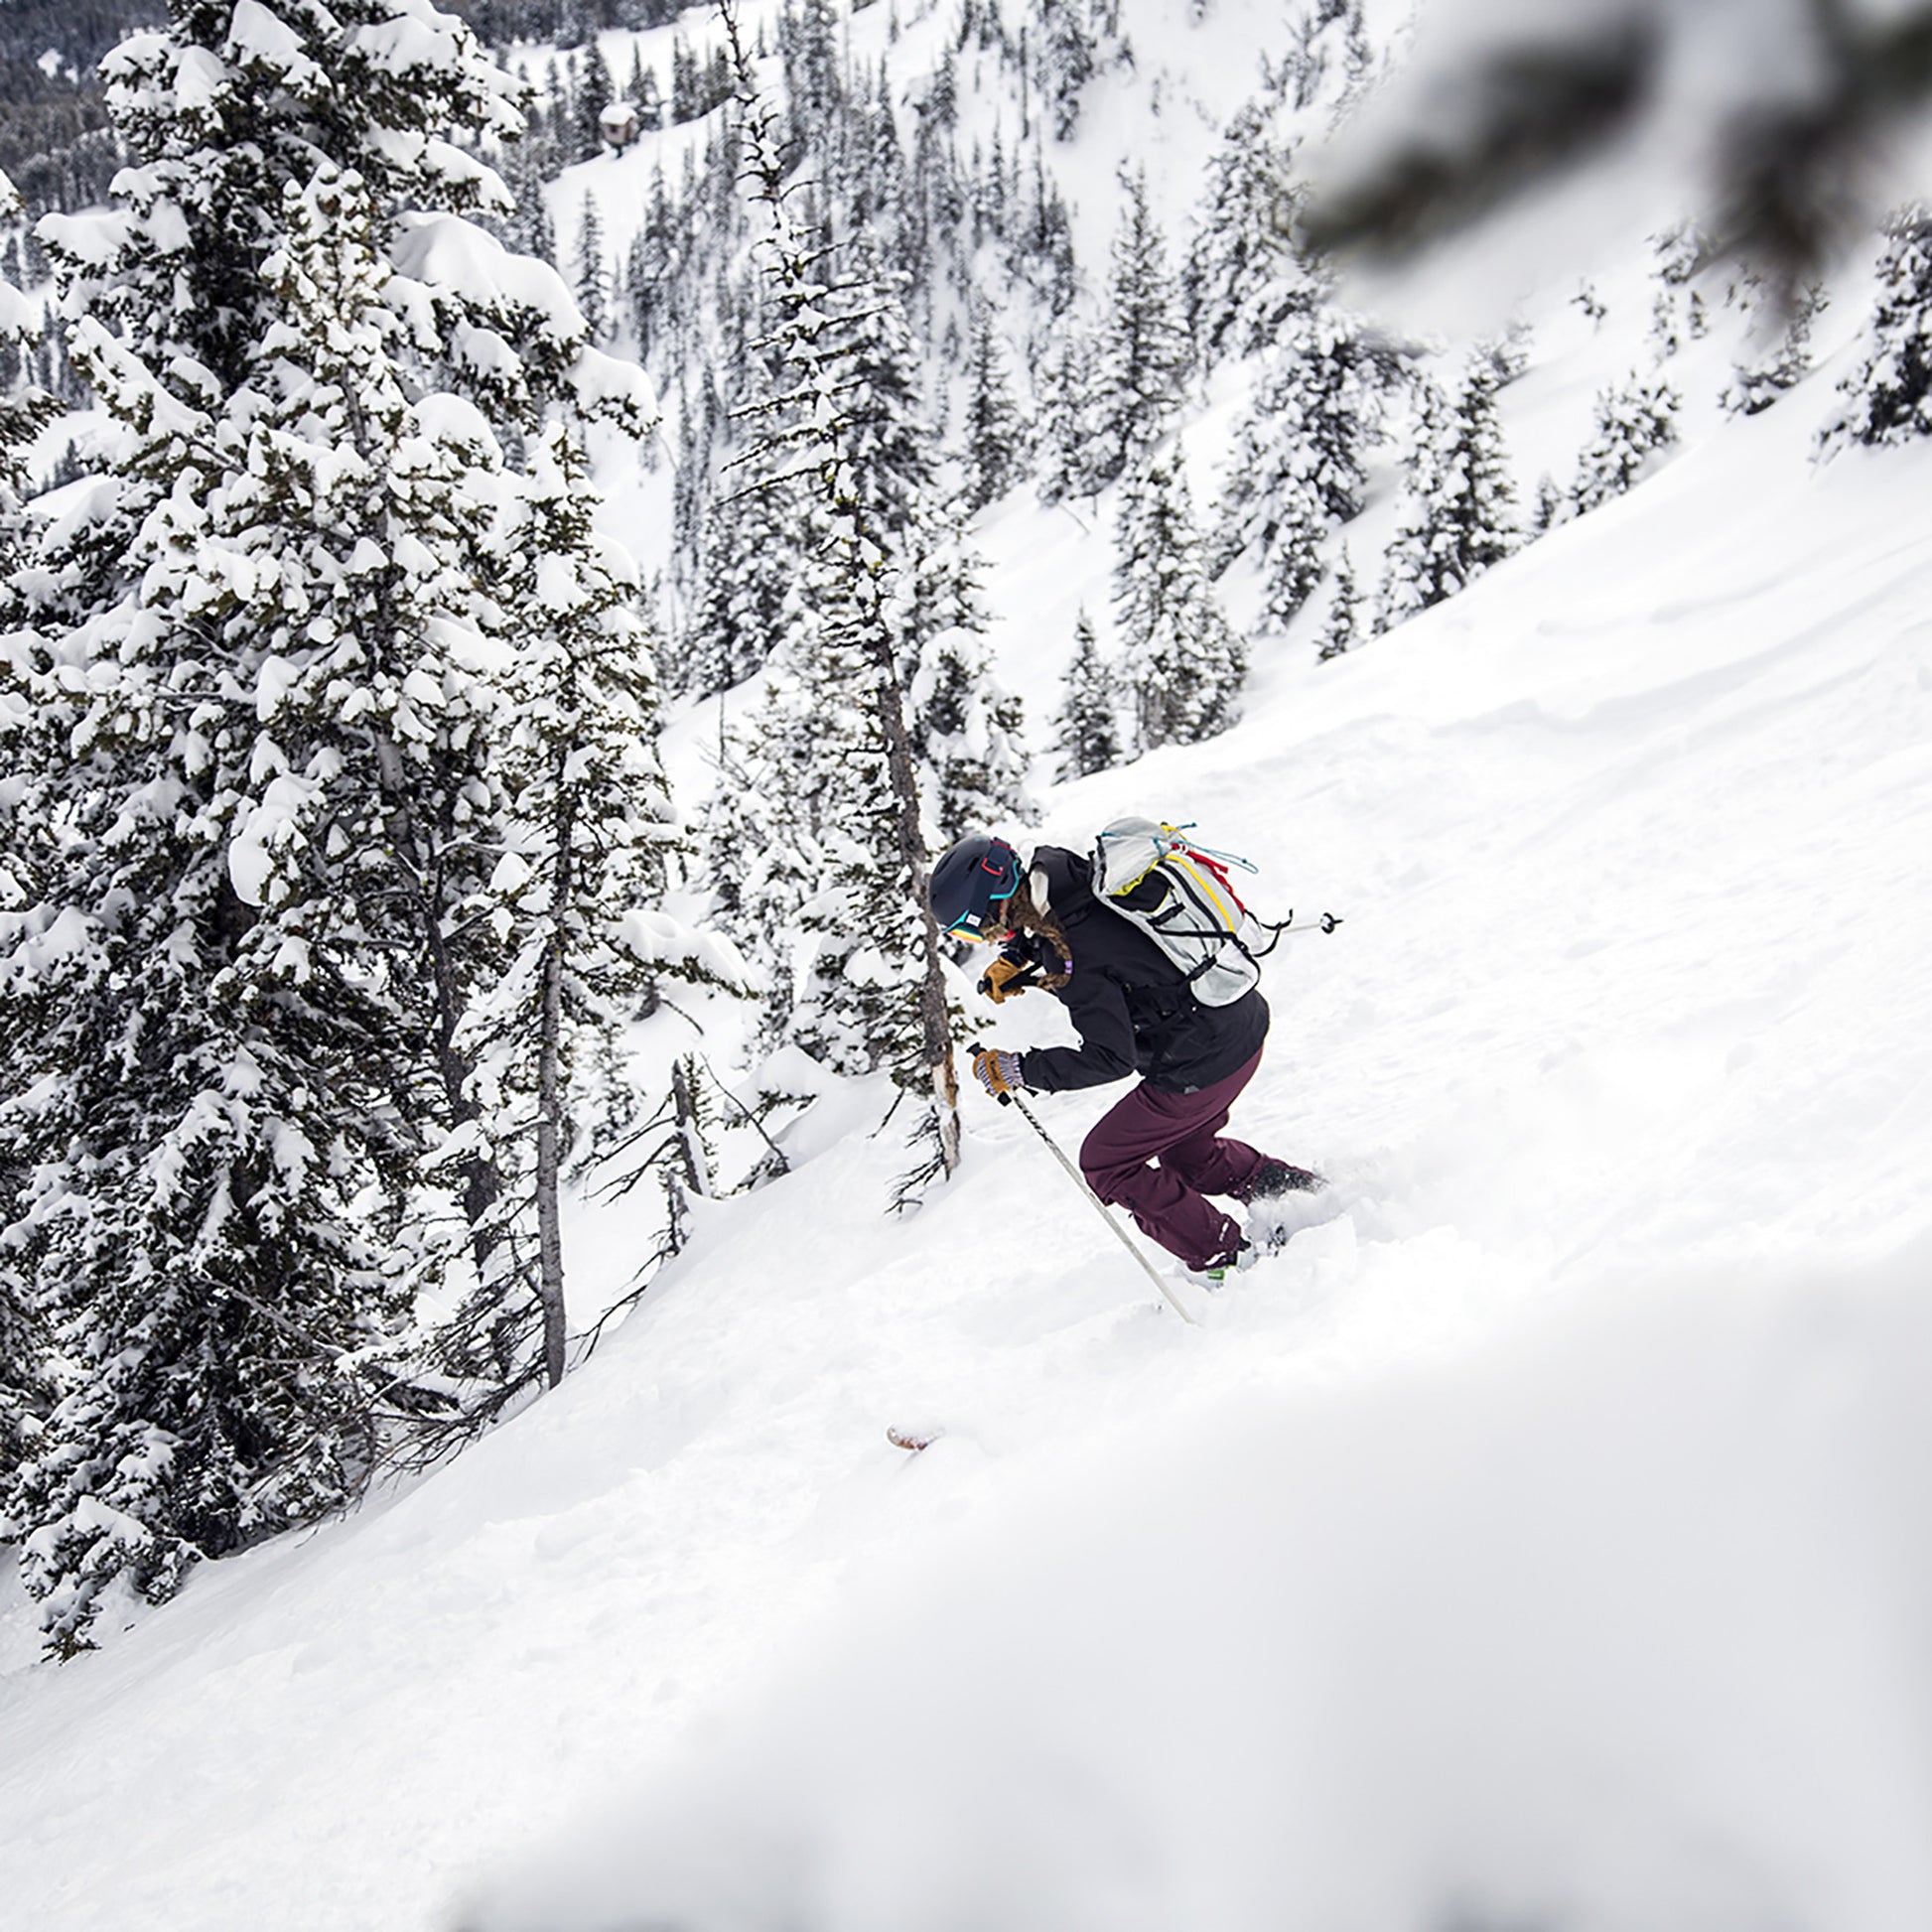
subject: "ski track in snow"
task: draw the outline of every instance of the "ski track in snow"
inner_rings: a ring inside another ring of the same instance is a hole
[[[1343,914],[1339,932],[1291,939],[1268,969],[1276,1030],[1233,1131],[1332,1175],[1308,1228],[1186,1327],[1159,1307],[1024,1124],[969,1096],[966,1171],[905,1223],[879,1211],[902,1153],[876,1086],[828,1096],[799,1131],[821,1153],[759,1195],[702,1209],[697,1241],[569,1384],[447,1469],[321,1530],[198,1572],[182,1598],[72,1668],[34,1667],[30,1609],[0,1598],[0,1900],[39,1932],[410,1932],[449,1925],[464,1898],[491,1930],[631,1925],[958,1932],[1402,1932],[1425,1925],[1920,1932],[1932,1920],[1927,1677],[1926,1173],[1932,1166],[1932,897],[1924,885],[1932,796],[1932,447],[1809,464],[1831,366],[1764,415],[1706,436],[1629,496],[1552,534],[1463,595],[1331,667],[1269,639],[1236,731],[1053,792],[1044,836],[1079,845],[1114,811],[1156,810],[1264,860],[1263,909]],[[985,520],[1003,663],[1040,732],[1079,608],[1106,609],[1106,517],[1008,503]],[[1525,444],[1554,449],[1615,354],[1599,345],[1587,379],[1553,358],[1520,386]],[[1096,100],[1082,257],[1104,260],[1113,97]],[[631,1266],[621,1208],[574,1229],[614,1295]],[[1114,1094],[1043,1099],[1041,1117],[1069,1149]],[[1227,408],[1188,431],[1203,502]],[[1054,1016],[1024,1001],[983,1030],[1046,1037]],[[889,1424],[946,1432],[915,1457],[887,1443]],[[1247,89],[1222,75],[1202,127]]]

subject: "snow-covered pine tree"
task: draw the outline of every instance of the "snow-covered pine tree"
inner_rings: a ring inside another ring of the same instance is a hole
[[[294,553],[286,520],[318,518],[318,464],[337,465],[340,531],[370,528],[364,476],[303,433],[333,413],[284,330],[262,328],[280,392],[244,385],[236,415],[204,363],[187,378],[211,408],[170,396],[144,361],[89,320],[76,344],[104,406],[130,431],[117,489],[52,536],[45,562],[21,574],[35,633],[20,692],[31,710],[21,819],[68,835],[42,846],[41,897],[9,930],[0,1012],[37,1071],[44,1105],[3,1104],[7,1137],[31,1156],[33,1179],[12,1202],[7,1231],[68,1362],[55,1408],[17,1478],[11,1512],[27,1533],[25,1575],[57,1649],[83,1645],[100,1593],[119,1579],[153,1601],[170,1594],[193,1562],[343,1503],[377,1452],[367,1388],[346,1365],[381,1356],[408,1269],[383,1263],[389,1228],[357,1198],[398,1201],[408,1185],[424,1068],[399,1065],[392,1041],[429,1014],[324,915],[304,863],[334,850],[354,865],[356,819],[330,809],[340,748],[316,742],[291,695],[303,667],[284,653],[310,625],[339,646],[328,588],[351,584],[347,536],[321,558]],[[371,271],[354,291],[334,287],[342,363],[353,365],[356,405],[393,438],[408,415],[399,391],[380,383]],[[418,490],[454,480],[428,449]],[[265,322],[260,282],[230,289]],[[292,274],[314,270],[299,243],[283,252]],[[334,207],[326,217],[350,246],[350,223]]]
[[[1123,755],[1119,719],[1121,696],[1118,675],[1102,654],[1091,621],[1083,610],[1076,621],[1074,653],[1064,684],[1064,698],[1058,718],[1059,778],[1068,779],[1086,776],[1119,763]]]
[[[858,100],[853,109],[851,176],[845,188],[842,231],[871,237],[881,259],[902,277],[907,301],[929,276],[930,260],[908,246],[908,234],[916,234],[921,224],[910,209],[911,197],[888,65],[882,58],[871,98]]]
[[[1388,552],[1379,604],[1381,628],[1453,596],[1517,547],[1520,528],[1514,484],[1504,458],[1498,400],[1500,376],[1493,354],[1480,348],[1469,358],[1452,399],[1430,384],[1424,392],[1408,468],[1408,508]]]
[[[1056,342],[1035,386],[1041,400],[1036,445],[1039,499],[1045,504],[1055,504],[1086,489],[1090,482],[1088,460],[1093,403],[1091,346],[1074,319],[1065,316],[1058,326]]]
[[[1710,251],[1709,241],[1688,221],[1675,226],[1654,240],[1656,290],[1653,299],[1650,339],[1654,352],[1660,361],[1679,352],[1687,344],[1707,337],[1710,325],[1702,292],[1696,287],[1696,278]]]
[[[5,674],[26,720],[18,815],[44,828],[35,899],[5,931],[0,1019],[44,1072],[44,1108],[0,1102],[35,1177],[7,1206],[7,1239],[57,1333],[65,1378],[10,1500],[53,1643],[74,1646],[116,1580],[159,1599],[195,1561],[335,1507],[353,1491],[379,1445],[371,1392],[409,1289],[447,1258],[423,1189],[422,1154],[475,1112],[454,1034],[468,1003],[502,964],[498,938],[458,918],[498,836],[502,798],[489,757],[507,713],[493,530],[509,485],[492,421],[526,432],[571,385],[635,416],[640,384],[588,355],[564,287],[455,212],[509,198],[449,136],[513,133],[512,86],[457,21],[416,0],[346,0],[339,10],[287,16],[183,3],[167,31],[134,36],[108,62],[117,127],[135,155],[111,214],[48,222],[88,378],[123,435],[111,482],[90,489],[18,577],[24,631]],[[481,1244],[497,1180],[482,1157],[462,1162],[462,1210]]]
[[[699,696],[713,695],[741,684],[801,631],[808,579],[800,553],[798,524],[783,493],[760,487],[743,487],[717,496],[706,513],[695,606],[680,651],[677,682],[682,691]]]
[[[1760,413],[1809,374],[1813,362],[1811,340],[1813,324],[1829,303],[1824,285],[1814,282],[1799,290],[1788,313],[1778,317],[1760,313],[1752,328],[1758,352],[1733,364],[1731,378],[1719,400],[1728,414],[1749,416]]]
[[[654,170],[640,224],[631,242],[626,259],[625,295],[639,362],[649,367],[660,348],[662,337],[669,335],[676,281],[682,265],[682,248],[678,221],[661,165]]]
[[[1530,517],[1529,528],[1531,536],[1540,536],[1575,517],[1577,508],[1571,493],[1558,483],[1547,472],[1539,478],[1535,500]]]
[[[931,638],[912,691],[913,731],[922,763],[929,772],[930,817],[940,849],[984,826],[1035,816],[1024,792],[1027,760],[1021,746],[1022,716],[1019,701],[992,682],[977,625],[953,624]]]
[[[1096,70],[1096,47],[1085,0],[1037,0],[1038,89],[1054,139],[1064,143],[1072,138],[1078,123],[1082,91]]]
[[[1241,424],[1216,510],[1209,562],[1216,574],[1244,552],[1253,552],[1267,587],[1265,609],[1276,625],[1288,624],[1321,578],[1320,547],[1328,534],[1360,513],[1366,495],[1368,454],[1382,436],[1388,374],[1353,319],[1322,302],[1292,311],[1284,321]]]
[[[697,1052],[686,1052],[672,1061],[667,1091],[657,1113],[637,1131],[645,1147],[640,1163],[622,1182],[625,1187],[648,1172],[655,1174],[665,1209],[655,1246],[643,1261],[648,1271],[681,1252],[688,1243],[693,1204],[714,1194],[716,1165],[711,1132],[715,1116],[707,1088],[704,1062]],[[778,1173],[784,1172],[782,1155],[777,1153]]]
[[[1932,210],[1915,205],[1890,219],[1878,264],[1876,301],[1863,333],[1861,360],[1839,385],[1846,402],[1820,439],[1827,451],[1851,442],[1871,446],[1902,443],[1932,433]]]
[[[1001,496],[1026,474],[1028,454],[1028,432],[1015,403],[991,304],[975,304],[968,368],[962,458],[966,478],[961,501],[969,512],[976,512]]]
[[[615,88],[611,73],[593,38],[579,55],[579,71],[574,100],[575,112],[571,158],[575,162],[594,160],[605,151],[602,115],[615,98]]]
[[[1178,281],[1183,325],[1206,367],[1256,352],[1273,341],[1290,312],[1312,306],[1311,277],[1283,236],[1292,206],[1285,198],[1292,150],[1271,139],[1269,103],[1255,99],[1237,111],[1208,167],[1208,186]]]
[[[0,394],[0,574],[12,569],[19,558],[23,532],[21,504],[27,486],[26,446],[37,433],[62,413],[58,398],[30,382],[22,382],[9,393]],[[12,283],[0,279],[0,344],[17,355],[40,335],[44,324],[37,310]],[[11,181],[0,172],[0,223],[18,217],[21,200]]]
[[[910,343],[892,283],[876,273],[836,283],[793,213],[774,115],[757,91],[729,0],[720,0],[740,88],[747,181],[768,223],[760,245],[774,321],[767,349],[777,388],[750,407],[761,460],[783,459],[770,485],[788,490],[823,539],[814,547],[816,626],[798,665],[800,696],[819,739],[816,773],[826,881],[799,922],[813,955],[795,981],[794,1037],[847,1071],[861,1052],[868,1067],[890,1066],[901,1091],[928,1094],[912,1138],[925,1152],[897,1198],[904,1205],[926,1179],[957,1165],[956,1075],[939,937],[925,902],[926,860],[919,783],[903,684],[926,640],[906,632],[905,612],[915,607],[913,568],[929,546],[922,510],[932,491],[936,455],[930,430],[922,425]]]
[[[839,12],[833,0],[798,0],[780,16],[779,38],[788,125],[786,142],[811,142],[822,151],[833,137],[834,126],[848,103]]]
[[[29,1279],[0,1248],[0,1538],[7,1537],[7,1497],[31,1436],[37,1433],[52,1397],[48,1337]],[[41,884],[32,853],[45,842],[43,831],[29,837],[13,820],[21,794],[16,778],[27,759],[26,746],[15,749],[15,731],[23,722],[8,699],[8,679],[0,673],[0,769],[9,775],[0,779],[0,958],[9,952],[12,922],[40,898]],[[45,391],[24,384],[0,399],[0,572],[11,572],[20,560],[24,535],[22,503],[28,484],[26,444],[61,412],[59,402]],[[18,349],[40,334],[41,318],[12,283],[0,279],[0,344]],[[12,1060],[25,1042],[10,1035],[0,1062],[0,1088],[10,1093],[31,1087],[39,1076],[28,1059]],[[0,1149],[0,1201],[12,1201],[27,1178],[17,1148]],[[22,204],[11,182],[0,173],[0,221],[17,217]]]
[[[603,221],[595,194],[587,190],[581,207],[574,255],[575,268],[574,291],[578,308],[593,342],[604,340],[610,332],[612,304],[610,264],[607,259]]]
[[[514,204],[500,218],[498,228],[507,246],[514,252],[554,264],[556,260],[556,237],[545,195],[545,164],[552,154],[548,144],[531,133],[510,145],[504,176]]]
[[[1125,207],[1114,242],[1107,305],[1095,360],[1089,437],[1079,490],[1089,495],[1132,470],[1143,468],[1178,409],[1191,356],[1188,340],[1180,325],[1173,283],[1166,267],[1163,238],[1151,214],[1144,176],[1135,175],[1124,183]]]
[[[814,807],[821,801],[814,774],[817,732],[800,699],[788,688],[804,647],[795,639],[775,666],[758,706],[748,718],[722,728],[713,758],[718,776],[697,821],[698,870],[710,893],[709,916],[763,975],[765,986],[764,1037],[773,1046],[785,1038],[792,1005],[790,969],[793,926],[801,906],[817,889],[822,873]]]
[[[639,47],[633,56],[632,79],[627,91],[628,97],[638,109],[640,127],[647,132],[658,131],[664,124],[666,109],[655,68],[643,65]]]
[[[1064,318],[1075,302],[1078,284],[1068,206],[1053,178],[1046,172],[1042,151],[1035,143],[1021,221],[1008,246],[1007,257],[1013,273],[1037,291],[1049,317]]]
[[[672,56],[670,109],[673,122],[680,125],[696,119],[707,110],[704,84],[697,58],[688,40],[680,33],[673,41]]]
[[[635,1118],[636,1098],[614,1063],[620,1033],[663,979],[739,984],[699,941],[656,911],[677,827],[656,752],[656,699],[633,563],[592,528],[593,495],[579,433],[559,419],[540,430],[512,527],[500,533],[509,567],[498,589],[515,653],[509,676],[514,721],[496,750],[495,772],[505,794],[501,850],[484,885],[460,915],[488,922],[509,959],[505,973],[464,1011],[454,1043],[466,1064],[474,1114],[466,1133],[481,1138],[502,1188],[491,1210],[497,1224],[473,1295],[439,1337],[439,1359],[485,1392],[471,1427],[540,1379],[554,1388],[564,1376],[566,1330],[560,1198],[566,1157],[588,1163]]]
[[[1371,60],[1360,0],[1312,0],[1293,24],[1291,45],[1283,65],[1282,82],[1295,109],[1304,110],[1325,101],[1339,107],[1364,83]]]
[[[1169,743],[1193,743],[1224,730],[1237,719],[1246,663],[1242,646],[1214,602],[1202,564],[1200,540],[1193,524],[1185,481],[1173,461],[1158,456],[1124,484],[1118,521],[1114,577],[1117,631],[1122,644],[1123,675],[1134,709],[1136,751],[1144,752]]]
[[[1578,514],[1585,513],[1626,491],[1654,466],[1654,459],[1677,442],[1676,419],[1682,405],[1678,392],[1660,372],[1636,376],[1597,396],[1591,437],[1580,456],[1578,475],[1570,495]]]
[[[1359,595],[1351,559],[1345,543],[1340,549],[1333,572],[1329,606],[1317,641],[1316,660],[1325,662],[1352,649],[1358,640],[1360,628]]]

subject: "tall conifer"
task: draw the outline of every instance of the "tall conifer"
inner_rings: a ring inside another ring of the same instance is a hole
[[[1123,644],[1125,680],[1134,700],[1137,751],[1196,742],[1226,729],[1239,715],[1239,693],[1246,672],[1245,650],[1215,604],[1206,578],[1184,479],[1173,463],[1161,457],[1128,480],[1121,496],[1114,575],[1118,632]]]
[[[505,967],[503,935],[464,915],[500,852],[507,800],[493,758],[511,713],[497,518],[520,486],[504,452],[583,377],[596,404],[636,421],[641,385],[586,355],[581,321],[554,274],[504,251],[458,210],[509,205],[499,181],[446,138],[514,133],[511,87],[458,21],[417,0],[365,0],[284,18],[182,0],[167,31],[132,38],[109,61],[117,125],[136,156],[111,213],[51,223],[78,355],[121,437],[113,465],[20,574],[24,640],[2,675],[22,724],[19,816],[37,835],[35,897],[4,929],[0,1021],[44,1073],[47,1106],[0,1103],[36,1177],[7,1204],[6,1238],[60,1342],[64,1381],[11,1498],[53,1643],[81,1644],[101,1592],[118,1579],[159,1599],[195,1562],[340,1504],[368,1471],[398,1390],[393,1367],[409,1292],[448,1266],[485,1266],[503,1179],[467,1126],[480,1112],[460,1035],[469,1006]],[[424,1162],[448,1154],[441,1189]]]
[[[1178,318],[1175,290],[1166,265],[1164,242],[1150,210],[1144,177],[1136,175],[1125,184],[1125,207],[1114,243],[1107,307],[1096,358],[1092,393],[1091,442],[1080,489],[1087,494],[1145,463],[1177,411],[1190,358],[1189,345]]]
[[[1846,402],[1825,436],[1827,448],[1850,440],[1869,446],[1901,443],[1932,433],[1932,211],[1914,207],[1891,220],[1878,265],[1876,301],[1863,338],[1860,363],[1840,384]]]

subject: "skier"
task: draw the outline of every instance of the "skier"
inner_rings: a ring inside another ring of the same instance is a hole
[[[1062,1001],[1079,1036],[1080,1046],[978,1051],[972,1070],[990,1093],[1073,1090],[1141,1074],[1141,1083],[1095,1125],[1080,1149],[1079,1168],[1100,1200],[1126,1206],[1146,1234],[1179,1259],[1190,1279],[1213,1287],[1257,1259],[1241,1223],[1204,1197],[1213,1194],[1248,1204],[1321,1186],[1320,1176],[1219,1135],[1233,1102],[1258,1068],[1270,1014],[1258,990],[1218,1008],[1195,1001],[1183,970],[1130,920],[1105,907],[1092,893],[1090,861],[1056,846],[1040,846],[1026,865],[1009,843],[980,835],[954,844],[934,866],[927,898],[936,923],[950,936],[1002,946],[979,986],[997,1004],[1036,984]]]

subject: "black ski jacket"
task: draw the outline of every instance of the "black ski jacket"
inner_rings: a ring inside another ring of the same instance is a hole
[[[1260,1050],[1269,1027],[1269,1008],[1257,990],[1224,1007],[1203,1006],[1193,998],[1184,973],[1143,930],[1095,899],[1089,861],[1063,849],[1043,845],[1033,854],[1032,866],[1044,873],[1050,915],[1065,933],[1072,958],[1069,983],[1055,993],[1068,1012],[1082,1044],[1032,1049],[1022,1056],[1022,1077],[1030,1089],[1062,1091],[1109,1083],[1139,1071],[1150,1086],[1172,1093],[1192,1093],[1234,1073]],[[1004,949],[1008,958],[1036,960],[1049,972],[1059,967],[1041,956],[1051,949],[1034,935],[1023,935]]]

